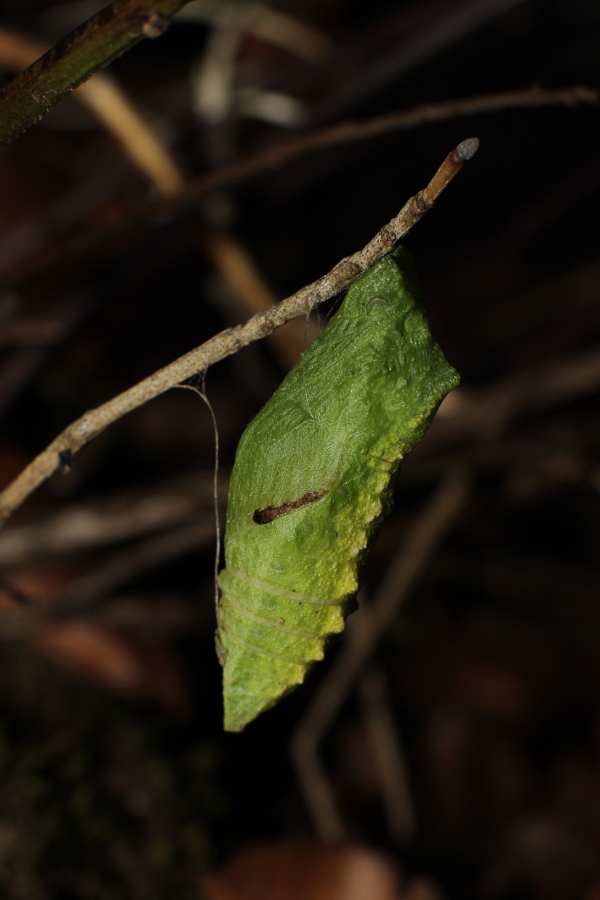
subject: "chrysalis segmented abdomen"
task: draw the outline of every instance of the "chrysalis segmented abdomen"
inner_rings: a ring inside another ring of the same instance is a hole
[[[250,585],[241,574],[225,570],[220,577],[222,596],[219,614],[220,639],[226,656],[224,676],[225,722],[227,730],[239,730],[261,712],[273,705],[292,688],[302,682],[310,665],[323,658],[325,642],[329,635],[340,632],[344,626],[344,604],[324,604],[320,598],[311,598],[301,595],[299,599],[269,592],[267,584],[263,588]]]
[[[362,566],[383,517],[389,510],[394,477],[402,458],[425,431],[443,397],[459,382],[431,335],[419,301],[411,257],[398,249],[358,279],[324,333],[303,353],[303,358],[245,432],[239,445],[231,480],[225,540],[226,568],[220,574],[219,644],[224,673],[225,729],[237,731],[303,681],[307,669],[322,658],[328,637],[343,630],[345,617],[354,606]]]
[[[346,615],[354,608],[360,564],[369,542],[369,532],[374,529],[384,507],[381,497],[371,497],[367,504],[363,489],[358,497],[349,490],[349,479],[343,479],[347,488],[336,488],[319,498],[321,505],[302,520],[296,518],[293,545],[304,544],[304,554],[295,555],[297,584],[301,584],[303,568],[311,568],[321,589],[318,593],[301,593],[299,589],[266,582],[230,565],[220,574],[219,583],[222,594],[219,611],[219,635],[225,658],[224,673],[225,722],[227,730],[239,730],[261,712],[269,708],[303,680],[309,668],[323,657],[328,638],[343,631]],[[315,514],[337,531],[332,535],[339,545],[340,555],[334,558],[325,554],[314,557],[315,529],[312,519]],[[278,556],[273,561],[272,579],[281,581]],[[339,507],[346,506],[346,516],[339,516]],[[308,539],[298,539],[298,531],[307,533]],[[378,462],[376,466],[380,473],[386,472]],[[319,569],[328,569],[327,578]],[[390,468],[384,482],[389,483]]]

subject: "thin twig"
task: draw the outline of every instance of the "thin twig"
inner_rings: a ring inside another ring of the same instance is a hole
[[[179,477],[161,484],[119,492],[109,496],[69,505],[58,511],[3,530],[0,536],[0,570],[36,559],[79,553],[141,538],[177,527],[203,516],[209,517],[214,499],[214,474],[213,469]],[[224,510],[227,498],[229,472],[220,470],[219,503]]]
[[[430,449],[469,437],[488,439],[499,435],[515,419],[526,412],[539,411],[570,402],[580,397],[596,393],[600,387],[600,348],[595,348],[571,357],[555,358],[528,370],[509,375],[487,387],[472,389],[462,387],[453,392],[450,399],[441,406],[430,435]]]
[[[573,107],[580,103],[597,104],[600,99],[600,91],[584,86],[579,86],[550,90],[536,86],[526,89],[460,98],[436,104],[427,104],[407,111],[389,113],[362,121],[348,121],[320,129],[258,152],[252,156],[221,167],[188,183],[181,194],[170,201],[156,201],[153,205],[147,204],[144,214],[163,212],[204,195],[236,184],[279,167],[308,153],[369,139],[382,135],[461,117],[495,113],[501,110],[557,106]]]
[[[210,544],[214,540],[215,532],[214,518],[206,516],[203,520],[149,539],[119,553],[95,569],[68,585],[65,591],[52,600],[59,608],[90,604],[138,576],[159,567],[167,562],[177,559],[192,551]]]
[[[28,603],[27,607],[13,611],[0,613],[0,642],[29,638],[43,625],[73,622],[83,622],[136,633],[163,636],[167,634],[196,632],[214,626],[214,615],[209,604],[199,605],[197,597],[173,594],[153,594],[148,596],[140,595],[121,595],[112,597],[101,604],[89,604],[84,607],[73,604],[48,605]]]
[[[277,300],[248,251],[241,243],[230,235],[213,230],[203,232],[203,247],[215,268],[219,272],[237,303],[246,315],[251,315],[274,305]],[[282,363],[287,369],[291,369],[298,361],[304,345],[311,342],[319,333],[318,325],[311,318],[307,334],[306,322],[297,319],[291,321],[267,338]]]
[[[77,256],[88,253],[104,242],[114,241],[150,222],[161,221],[178,210],[194,205],[198,199],[219,190],[233,186],[281,167],[306,154],[374,138],[397,131],[407,130],[456,118],[516,109],[555,106],[572,107],[580,103],[595,104],[600,100],[599,91],[583,86],[553,90],[546,90],[536,87],[520,90],[455,99],[438,104],[429,104],[403,112],[395,112],[358,122],[350,121],[327,127],[264,149],[246,158],[220,167],[188,182],[180,193],[169,198],[160,198],[143,201],[116,223],[108,225],[104,224],[82,235],[78,234],[70,244],[63,241],[59,252],[61,261],[70,254]],[[18,259],[20,269],[10,283],[18,280],[22,271],[24,253],[20,253]],[[33,265],[28,261],[27,276],[31,275]],[[5,263],[3,268],[5,275],[10,265]],[[41,266],[49,265],[46,258]]]
[[[65,95],[86,81],[89,77],[146,37],[157,37],[165,31],[172,16],[186,4],[187,0],[116,0],[68,35],[8,84],[0,94],[0,144],[10,141],[31,126],[62,100]]]
[[[253,36],[283,48],[313,63],[317,63],[323,60],[330,48],[330,43],[325,35],[295,18],[289,14],[260,3],[234,0],[192,0],[183,11],[177,15],[177,21],[198,22],[206,22],[214,27],[224,29],[234,27],[238,27]]]
[[[437,5],[425,18],[422,29],[411,30],[406,39],[394,41],[389,51],[380,52],[374,61],[363,60],[355,69],[354,75],[339,81],[330,94],[319,104],[312,117],[314,122],[330,120],[339,116],[404,75],[483,26],[496,17],[521,4],[523,0],[468,0],[457,9],[454,4]]]
[[[174,159],[114,78],[105,73],[98,72],[73,92],[73,97],[88,108],[104,127],[115,137],[131,160],[148,178],[162,196],[171,196],[182,190],[185,180]],[[0,64],[4,68],[19,70],[24,69],[45,52],[47,47],[39,40],[4,27],[0,27]]]
[[[370,752],[374,762],[379,786],[384,804],[389,832],[394,840],[404,843],[410,841],[415,836],[416,822],[408,779],[408,770],[401,739],[398,733],[387,695],[386,680],[383,672],[379,669],[367,672],[361,679],[359,686],[363,710],[363,716]]]
[[[355,279],[390,251],[430,209],[439,195],[477,150],[479,143],[475,137],[462,142],[447,156],[427,187],[411,197],[398,214],[360,251],[342,260],[327,274],[275,306],[254,316],[243,325],[225,330],[205,343],[101,406],[86,413],[62,432],[0,495],[0,521],[6,520],[34,490],[59,468],[70,462],[75,454],[86,444],[104,431],[106,427],[133,410],[254,341],[261,339],[292,318],[306,314],[318,305],[347,289]]]
[[[292,738],[290,749],[299,782],[319,837],[326,841],[337,841],[343,839],[344,831],[329,782],[318,757],[318,746],[323,735],[345,700],[351,687],[419,576],[441,538],[464,505],[467,491],[466,478],[452,474],[439,489],[418,519],[403,547],[388,568],[372,606],[360,610],[349,624],[347,641],[333,668],[329,673]]]

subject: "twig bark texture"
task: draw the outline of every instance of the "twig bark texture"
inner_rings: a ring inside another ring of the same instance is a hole
[[[4,522],[24,501],[29,495],[59,468],[68,468],[74,455],[108,426],[126,414],[249,344],[266,336],[291,319],[309,312],[318,305],[346,290],[355,279],[390,251],[411,229],[433,205],[436,199],[466,162],[478,150],[479,142],[475,137],[462,142],[447,156],[427,187],[409,199],[397,215],[361,250],[342,260],[327,274],[276,305],[251,317],[245,324],[224,330],[208,341],[99,407],[86,413],[68,427],[41,453],[22,472],[0,495],[0,523]]]
[[[116,0],[67,36],[10,82],[0,94],[0,144],[10,141],[41,118],[68,93],[144,38],[157,37],[165,31],[172,16],[186,4],[187,0]]]

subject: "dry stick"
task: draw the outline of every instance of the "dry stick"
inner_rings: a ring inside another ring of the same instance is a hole
[[[353,683],[387,629],[403,601],[419,576],[441,538],[464,505],[467,491],[466,478],[453,473],[441,486],[415,524],[402,549],[390,564],[372,606],[360,610],[352,624],[344,648],[313,701],[292,738],[290,749],[297,776],[318,835],[324,841],[341,841],[344,837],[344,828],[338,813],[331,787],[318,757],[318,745],[325,731],[343,704]]]
[[[75,622],[85,622],[123,630],[162,635],[166,632],[188,632],[204,628],[214,627],[214,616],[209,604],[199,605],[197,597],[174,594],[153,594],[148,596],[140,595],[119,595],[102,604],[93,604],[75,609],[72,605],[59,607],[38,605],[33,609],[30,604],[27,608],[0,613],[0,642],[30,638],[42,625]]]
[[[150,180],[162,196],[171,196],[180,192],[184,184],[184,179],[175,161],[115,80],[109,74],[98,72],[73,92],[73,97],[88,108],[99,121],[116,139],[133,162]],[[22,70],[47,50],[46,46],[38,40],[4,27],[0,27],[0,65],[4,68]]]
[[[388,698],[385,677],[381,669],[369,671],[362,676],[359,686],[363,710],[363,718],[371,757],[374,764],[384,805],[389,833],[394,840],[404,843],[410,841],[415,836],[416,824],[408,778],[408,770],[400,736],[398,733]]]
[[[243,313],[250,315],[269,308],[278,301],[261,274],[252,257],[241,243],[230,236],[213,229],[203,232],[203,247],[214,267],[220,274]],[[307,324],[305,320],[296,319],[287,323],[285,327],[277,330],[268,338],[284,367],[289,370],[297,363],[302,348],[319,334],[318,324],[311,317],[307,335]]]
[[[69,585],[63,593],[52,599],[58,609],[93,603],[111,591],[138,576],[205,546],[212,544],[215,536],[215,524],[213,516],[207,515],[204,519],[139,543],[131,549],[127,549],[111,558],[94,570],[85,574]]]
[[[563,105],[570,107],[582,103],[599,103],[600,91],[584,86],[576,86],[548,91],[538,87],[457,99],[437,104],[428,104],[403,112],[393,112],[361,121],[348,121],[321,129],[263,150],[245,159],[229,164],[189,182],[180,196],[170,201],[156,201],[152,207],[149,203],[143,213],[163,212],[189,200],[193,200],[210,192],[230,186],[278,167],[307,153],[369,139],[395,131],[406,130],[459,117],[494,113],[501,110]]]
[[[262,41],[278,46],[299,57],[316,64],[324,59],[330,48],[330,42],[325,35],[285,12],[271,8],[267,5],[237,0],[192,0],[182,12],[177,15],[177,21],[190,22],[200,22],[219,29],[238,28]]]
[[[105,73],[98,72],[73,92],[73,97],[88,108],[107,131],[113,135],[133,162],[148,178],[163,198],[180,194],[184,187],[185,179],[175,160],[115,80]],[[214,239],[208,243],[215,251],[211,255],[216,266],[242,302],[251,300],[254,305],[245,312],[251,313],[268,308],[276,302],[251,258],[240,244],[232,238],[215,234]],[[40,41],[6,28],[0,27],[0,65],[22,70],[47,49]],[[295,336],[276,332],[275,339],[285,363],[290,369],[296,361],[302,344],[303,326],[298,323]],[[0,346],[2,343],[2,329],[0,325]]]
[[[92,75],[143,39],[161,36],[168,26],[170,19],[188,0],[117,0],[68,35],[8,84],[0,94],[0,144],[10,141],[31,126],[62,100],[65,95],[83,83]]]
[[[4,530],[0,536],[0,570],[20,565],[36,559],[84,552],[144,537],[181,526],[187,522],[211,515],[214,496],[214,471],[213,469],[175,478],[165,483],[119,492],[109,496],[68,505],[53,513]],[[220,469],[219,504],[224,509],[227,499],[229,475],[227,470]]]
[[[59,468],[69,466],[74,455],[86,444],[104,431],[106,427],[133,410],[254,341],[261,339],[289,320],[303,314],[348,288],[355,279],[390,251],[410,230],[432,206],[439,195],[463,166],[477,151],[480,142],[476,137],[464,141],[447,156],[427,187],[411,197],[398,214],[360,251],[342,260],[327,274],[280,303],[254,316],[243,325],[227,329],[200,346],[94,410],[89,411],[69,426],[39,455],[25,469],[0,495],[0,523],[6,520],[30,494]]]
[[[181,192],[174,197],[148,200],[139,204],[119,221],[108,226],[104,225],[74,239],[67,251],[61,249],[59,258],[63,260],[68,253],[78,255],[88,252],[98,245],[122,235],[150,221],[160,221],[166,216],[210,193],[235,185],[278,168],[308,153],[369,139],[396,131],[406,130],[459,117],[493,113],[503,110],[561,105],[571,107],[581,103],[597,103],[600,96],[598,91],[584,86],[551,90],[535,88],[465,98],[422,106],[405,112],[394,112],[359,122],[346,122],[319,130],[260,151],[249,157],[221,167],[188,182]],[[27,276],[32,273],[31,263],[27,263]],[[17,282],[24,271],[20,269],[16,277]],[[23,260],[21,255],[18,262],[23,266]]]

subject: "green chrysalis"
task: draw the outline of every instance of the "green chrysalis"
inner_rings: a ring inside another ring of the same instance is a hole
[[[225,730],[238,731],[303,681],[308,668],[323,657],[328,636],[343,631],[345,617],[354,607],[363,563],[385,515],[390,511],[394,479],[402,459],[425,432],[443,398],[460,380],[431,336],[411,255],[398,247],[355,281],[337,313],[243,434],[238,447],[230,484],[225,541],[226,568],[219,575],[218,649],[224,672]]]

